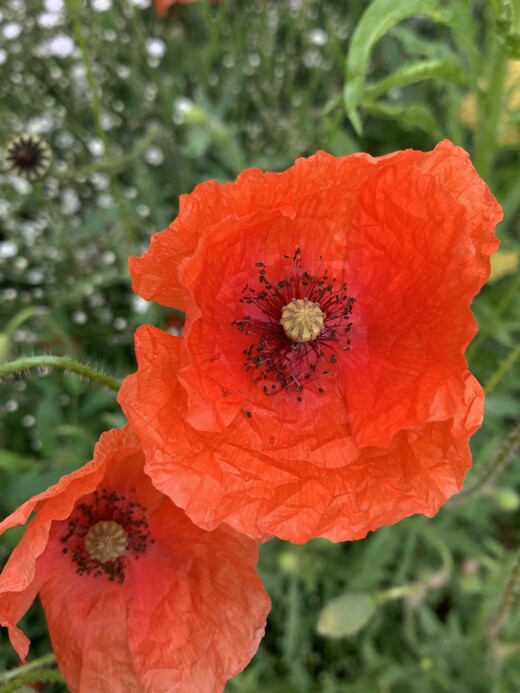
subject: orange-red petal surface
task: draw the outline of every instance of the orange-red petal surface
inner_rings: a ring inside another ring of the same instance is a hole
[[[447,497],[458,490],[470,461],[467,444],[482,415],[482,390],[468,373],[464,353],[477,328],[469,306],[489,274],[489,256],[498,245],[494,230],[503,213],[463,150],[444,140],[431,153],[408,150],[377,158],[362,154],[339,158],[320,152],[279,174],[248,169],[233,184],[203,183],[181,200],[179,215],[168,229],[153,236],[149,251],[129,262],[135,289],[144,298],[186,310],[186,329],[177,356],[156,331],[140,332],[137,342],[140,370],[123,389],[120,402],[141,436],[153,479],[203,527],[215,527],[221,520],[255,537],[267,532],[299,542],[319,534],[337,539],[353,538],[414,512],[433,513]],[[285,335],[279,322],[284,304],[305,297],[321,306],[326,330],[308,345],[294,344]],[[337,318],[337,306],[342,302],[351,309]]]
[[[461,373],[462,400],[456,414],[447,421],[426,424],[419,429],[396,433],[387,448],[373,447],[359,448],[344,423],[336,421],[333,413],[323,410],[315,422],[314,435],[290,436],[283,427],[268,429],[272,436],[265,435],[270,419],[239,414],[223,432],[205,432],[192,428],[184,418],[186,397],[176,375],[180,359],[181,339],[144,325],[136,333],[136,350],[139,366],[137,374],[128,377],[123,383],[120,398],[133,427],[145,441],[146,467],[155,484],[201,526],[210,530],[225,521],[238,530],[258,538],[270,534],[299,543],[317,536],[325,536],[335,541],[362,538],[369,531],[417,512],[432,515],[447,498],[458,490],[471,461],[467,442],[470,434],[481,424],[483,397],[481,387],[468,372]]]
[[[94,461],[28,502],[1,524],[3,529],[25,522],[32,509],[37,511],[0,577],[0,623],[9,627],[12,644],[23,658],[27,653],[28,641],[16,625],[38,592],[45,610],[54,653],[71,691],[83,693],[160,693],[193,690],[209,693],[224,690],[225,682],[248,663],[260,643],[270,602],[255,571],[258,550],[254,542],[227,527],[208,533],[195,526],[165,495],[155,489],[143,470],[143,452],[136,436],[126,428],[105,433],[96,448]],[[70,545],[70,526],[102,520],[120,521],[129,506],[138,508],[136,517],[123,526],[128,528],[133,522],[145,549],[129,543],[122,562],[121,580],[111,580],[108,574],[91,567],[82,571],[77,555],[84,556],[81,542]],[[147,532],[140,532],[144,521]]]

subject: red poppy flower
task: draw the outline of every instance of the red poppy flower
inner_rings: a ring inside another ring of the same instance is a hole
[[[93,462],[62,478],[56,485],[25,503],[0,524],[0,531],[25,523],[32,512],[36,513],[0,576],[0,623],[9,628],[10,640],[21,658],[26,656],[30,642],[16,625],[39,592],[47,619],[54,652],[71,691],[105,693],[223,691],[226,680],[243,669],[256,650],[262,636],[270,603],[256,574],[257,549],[255,543],[225,527],[208,533],[193,525],[182,510],[154,488],[143,470],[143,453],[135,435],[125,428],[104,433],[96,448]]]
[[[209,529],[224,521],[253,536],[269,533],[298,542],[320,534],[336,540],[358,538],[368,531],[418,511],[430,515],[459,488],[470,462],[468,439],[481,422],[483,398],[481,388],[467,370],[464,353],[477,328],[468,305],[489,275],[489,256],[498,245],[493,231],[502,214],[497,202],[475,172],[465,152],[445,140],[429,153],[408,150],[375,159],[365,154],[337,158],[321,152],[278,174],[248,170],[234,184],[203,183],[181,201],[179,216],[168,229],[154,236],[148,253],[129,262],[135,289],[143,298],[186,310],[186,325],[179,358],[163,354],[174,344],[154,331],[140,332],[137,346],[140,368],[133,386],[124,388],[120,400],[143,442],[154,481],[201,526]],[[182,410],[186,423],[169,422],[157,409],[158,400],[170,413]]]

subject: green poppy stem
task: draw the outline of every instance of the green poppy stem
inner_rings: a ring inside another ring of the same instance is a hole
[[[16,691],[26,683],[31,683],[34,681],[63,681],[62,674],[54,669],[44,669],[45,666],[56,663],[56,657],[51,653],[33,660],[15,669],[11,669],[0,674],[0,693],[11,693],[11,691]]]
[[[487,9],[488,43],[482,66],[486,85],[484,89],[480,89],[477,102],[478,106],[478,124],[475,135],[475,167],[484,180],[488,178],[493,165],[494,158],[498,147],[499,129],[500,120],[503,116],[504,106],[504,93],[508,58],[505,50],[496,31],[496,16],[491,4]]]
[[[87,166],[62,172],[54,172],[53,176],[62,180],[76,179],[79,177],[91,175],[92,173],[105,172],[109,173],[119,171],[140,157],[157,137],[157,130],[152,127],[147,134],[142,137],[128,154],[117,157],[107,157],[99,160],[94,164]]]
[[[0,686],[0,693],[14,693],[21,690],[27,684],[38,682],[53,682],[66,683],[62,675],[58,670],[52,669],[36,669],[27,673],[22,674],[3,686]],[[18,673],[19,668],[7,673]]]
[[[494,372],[484,388],[485,395],[491,394],[495,388],[512,367],[516,361],[520,358],[520,345],[519,345],[511,351],[506,358],[501,361],[499,367]]]
[[[377,593],[373,595],[373,597],[377,604],[382,604],[386,602],[395,600],[414,595],[422,595],[425,591],[424,586],[418,583],[408,583],[410,584],[399,585]]]
[[[85,364],[77,362],[68,357],[47,355],[40,355],[38,356],[25,357],[5,363],[0,364],[0,378],[19,373],[28,370],[45,367],[52,368],[57,368],[75,373],[92,381],[102,385],[116,392],[119,391],[120,383],[115,379]]]
[[[500,637],[506,625],[508,618],[512,611],[517,597],[520,590],[520,551],[518,551],[514,561],[512,569],[505,586],[500,603],[489,623],[488,632],[490,639],[496,639]]]

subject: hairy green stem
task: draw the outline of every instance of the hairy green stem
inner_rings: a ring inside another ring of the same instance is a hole
[[[12,681],[0,687],[0,693],[15,693],[27,684],[38,682],[53,682],[66,683],[62,675],[58,670],[48,669],[36,669],[28,673],[21,675]],[[15,673],[18,670],[14,670]]]
[[[0,673],[0,683],[10,681],[34,670],[45,666],[49,664],[54,664],[56,660],[53,653],[49,653],[49,654],[42,656],[16,668],[2,673]]]
[[[514,606],[515,601],[520,589],[520,550],[516,556],[499,605],[489,622],[488,632],[490,639],[495,639],[499,638],[503,631],[507,622],[509,616]]]
[[[520,358],[520,343],[516,348],[512,350],[504,360],[500,364],[484,387],[484,391],[486,395],[491,394],[495,388],[512,367],[517,359]]]
[[[28,370],[45,367],[62,369],[68,371],[78,374],[92,381],[102,385],[116,392],[119,391],[120,383],[113,378],[87,365],[75,361],[68,357],[47,355],[40,355],[38,356],[25,357],[6,363],[0,364],[0,378],[19,373]]]

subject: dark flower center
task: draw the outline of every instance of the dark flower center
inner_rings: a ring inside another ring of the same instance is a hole
[[[33,168],[37,163],[39,159],[39,151],[37,147],[31,144],[20,144],[13,152],[14,156],[12,158],[20,167]]]
[[[47,144],[42,140],[36,137],[29,135],[21,135],[8,146],[6,153],[6,160],[9,168],[13,170],[19,175],[24,176],[30,180],[34,180],[45,173],[49,166],[51,158],[50,150]]]
[[[123,583],[125,579],[125,562],[128,556],[132,556],[136,559],[146,551],[148,545],[153,543],[149,531],[146,508],[139,503],[130,501],[124,496],[103,489],[94,492],[88,502],[78,503],[67,523],[67,532],[61,538],[61,542],[65,544],[64,553],[69,553],[79,575],[89,574],[95,577],[107,575],[109,580]]]
[[[250,313],[232,323],[241,333],[254,336],[254,340],[243,352],[246,371],[255,371],[254,381],[263,384],[263,392],[268,395],[290,389],[296,392],[298,401],[306,385],[312,382],[316,384],[318,392],[323,392],[323,379],[332,374],[331,365],[337,363],[337,350],[350,350],[350,341],[347,337],[352,325],[351,315],[355,298],[348,296],[346,284],[338,285],[335,278],[331,278],[327,269],[317,276],[301,269],[301,254],[298,248],[293,257],[288,276],[276,282],[269,279],[265,265],[261,262],[257,263],[261,288],[256,288],[245,285],[240,302],[250,306]]]

